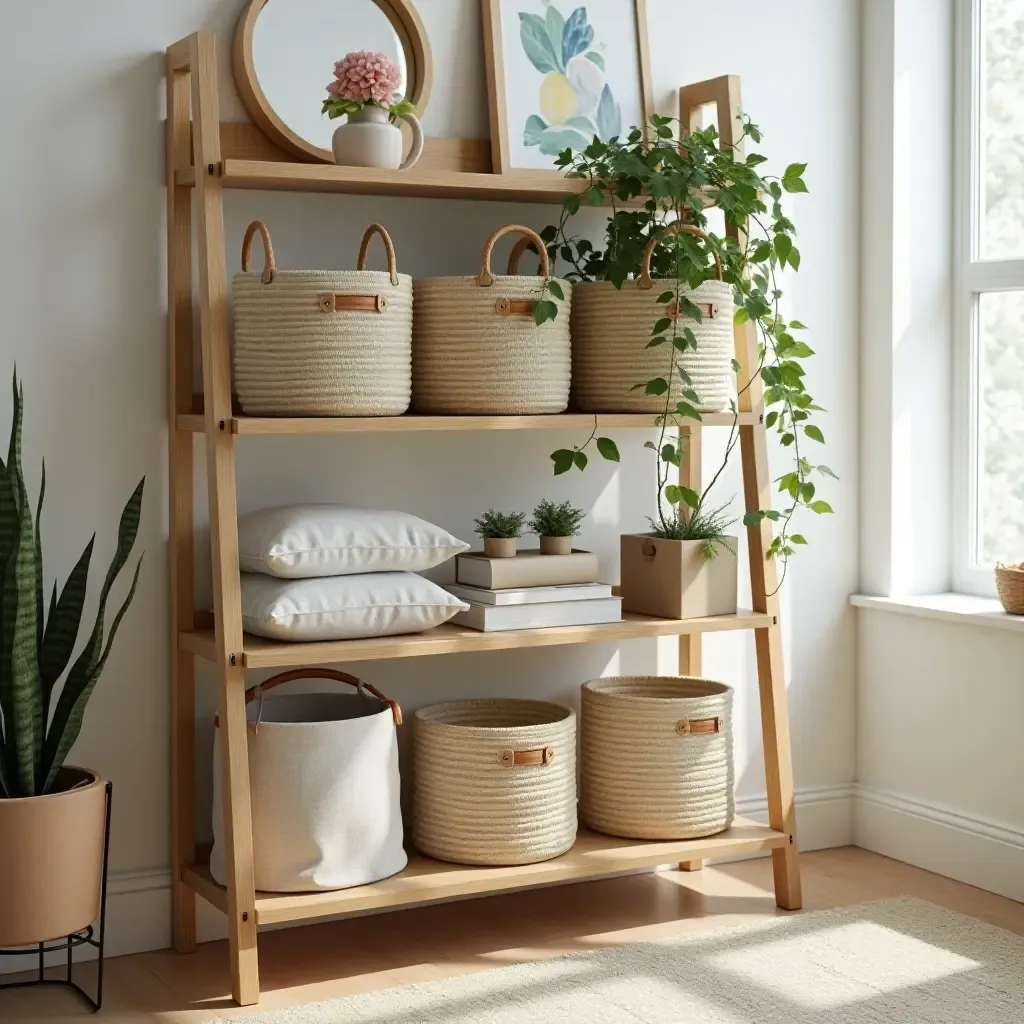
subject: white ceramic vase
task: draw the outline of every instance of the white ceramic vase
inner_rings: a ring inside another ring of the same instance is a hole
[[[332,148],[336,164],[343,165],[398,169],[408,169],[418,161],[423,149],[423,135],[419,120],[412,114],[401,115],[412,127],[413,141],[408,157],[402,162],[403,138],[399,125],[390,122],[388,113],[384,108],[368,104],[361,110],[347,116],[347,122],[336,129],[332,139]]]

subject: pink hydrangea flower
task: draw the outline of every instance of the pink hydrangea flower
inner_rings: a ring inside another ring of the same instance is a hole
[[[335,80],[326,87],[329,96],[339,99],[365,103],[372,102],[385,107],[392,105],[396,91],[401,87],[401,74],[398,68],[385,54],[368,51],[355,51],[348,54],[334,65]]]

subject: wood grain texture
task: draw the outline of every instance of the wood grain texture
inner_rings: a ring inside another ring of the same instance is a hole
[[[172,870],[172,942],[178,953],[195,951],[195,894],[180,882],[180,868],[195,859],[195,656],[177,646],[176,637],[182,628],[190,628],[194,614],[194,554],[193,505],[194,437],[189,433],[171,430],[169,438],[169,512],[168,545],[170,593],[171,663],[170,667],[171,699]],[[170,185],[166,191],[167,202],[168,348],[169,416],[173,417],[191,408],[193,335],[191,235],[191,189]],[[166,63],[166,91],[167,113],[165,147],[167,181],[173,182],[175,169],[191,161],[190,105],[191,87],[189,73],[174,66],[184,58],[168,53]]]
[[[243,670],[241,663],[242,632],[233,435],[219,425],[231,418],[231,386],[222,191],[218,177],[203,175],[196,186],[201,341],[205,407],[205,430],[216,631],[215,636],[216,662],[219,675],[219,713],[221,725],[222,778],[228,881],[228,920],[233,996],[243,1006],[259,1000],[251,823]],[[219,163],[219,121],[215,40],[211,33],[196,34],[196,61],[192,69],[192,102],[195,154],[201,166]]]
[[[715,632],[753,629],[766,626],[770,620],[767,616],[744,611],[736,615],[677,620],[625,614],[621,622],[582,626],[574,626],[486,633],[447,624],[420,633],[358,640],[287,643],[248,635],[244,637],[242,663],[248,669],[297,667],[314,665],[532,647],[617,641],[644,637],[681,635],[693,632]],[[216,660],[217,652],[213,634],[207,629],[181,633],[179,642],[183,649],[205,659]]]
[[[248,112],[271,140],[287,152],[301,159],[333,163],[333,155],[330,150],[316,146],[294,132],[277,114],[262,89],[253,62],[252,40],[256,22],[268,0],[250,0],[237,23],[233,44],[232,56],[235,81],[241,98]],[[386,15],[400,41],[406,60],[409,83],[407,94],[419,111],[425,108],[432,87],[433,69],[429,42],[424,26],[411,0],[372,0]],[[318,31],[317,25],[310,25],[310,31]]]
[[[512,170],[505,174],[457,172],[442,168],[416,167],[404,171],[332,165],[254,160],[226,159],[212,167],[202,164],[178,170],[175,179],[177,184],[194,187],[198,173],[218,175],[223,188],[305,192],[324,192],[402,197],[512,201],[560,204],[566,196],[583,192],[589,186],[585,180],[564,178],[547,171]],[[642,196],[619,206],[638,207],[644,202]],[[714,205],[709,194],[705,205]]]
[[[286,894],[256,893],[257,921],[261,925],[301,920],[338,914],[362,912],[596,878],[675,862],[690,855],[713,856],[762,852],[789,843],[786,836],[754,822],[739,817],[730,830],[706,839],[647,842],[610,837],[583,829],[571,851],[561,857],[535,864],[504,867],[478,867],[450,864],[413,854],[408,867],[397,875],[372,884],[331,892]],[[182,877],[199,894],[223,911],[227,893],[211,879],[207,867],[198,865],[186,868]]]
[[[491,173],[490,141],[485,139],[429,137],[424,140],[423,152],[416,165],[416,170],[481,173]],[[247,122],[221,122],[221,159],[230,160],[234,159],[277,162],[290,162],[292,155],[268,137],[258,125]],[[185,164],[190,165],[192,160],[185,160]]]
[[[773,827],[791,836],[791,844],[773,852],[776,897],[780,908],[799,909],[802,901],[797,844],[792,761],[779,608],[776,563],[767,559],[773,531],[771,522],[765,519],[759,526],[746,528],[753,609],[770,617],[768,626],[755,630],[755,641],[769,818]],[[706,103],[715,102],[722,148],[733,147],[739,160],[743,158],[743,147],[738,130],[738,115],[742,108],[739,77],[727,76],[680,89],[680,120],[690,125],[694,109]],[[740,426],[740,444],[746,512],[771,509],[772,479],[768,458],[766,431],[763,426]],[[741,382],[751,381],[738,397],[741,412],[763,412],[763,386],[757,371],[757,326],[750,322],[734,326],[735,355],[740,367],[738,375]],[[727,225],[727,233],[741,245],[746,242],[741,232]]]
[[[529,416],[425,416],[411,414],[389,417],[315,417],[303,418],[234,416],[229,427],[233,433],[248,435],[280,435],[415,432],[539,430],[592,430],[596,417],[592,414],[560,414]],[[652,416],[645,414],[597,414],[597,426],[602,429],[656,429]],[[201,432],[205,429],[203,416],[193,413],[178,415],[178,429]],[[731,413],[703,414],[702,426],[731,426],[734,420]],[[752,425],[758,422],[758,414],[751,412],[741,415],[740,422]]]

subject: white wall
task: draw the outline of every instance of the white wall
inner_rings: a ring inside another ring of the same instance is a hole
[[[888,610],[859,611],[858,768],[855,834],[856,844],[1024,902],[1024,746],[1021,742],[1021,723],[1024,719],[1024,631],[957,624]]]
[[[1024,797],[1020,786],[1024,757],[1019,735],[1024,708],[1024,632],[981,624],[965,613],[957,617],[926,615],[915,597],[950,590],[954,526],[951,519],[951,351],[954,0],[866,0],[863,31],[863,154],[862,316],[861,433],[861,583],[866,594],[893,597],[893,602],[871,602],[858,613],[857,779],[854,838],[858,845],[1018,899],[1024,899]],[[960,602],[971,609],[985,602]]]
[[[161,89],[164,46],[201,27],[219,33],[224,119],[244,119],[229,82],[228,44],[242,0],[53,0],[46,4],[4,5],[3,26],[8,56],[0,67],[0,117],[8,142],[0,175],[0,274],[5,364],[17,361],[28,399],[26,453],[34,481],[41,454],[48,456],[48,498],[43,523],[48,572],[65,576],[94,527],[99,529],[97,565],[109,558],[118,512],[140,473],[149,475],[141,542],[148,554],[137,598],[90,708],[73,758],[114,779],[113,950],[167,942],[168,766],[165,359]],[[858,176],[858,4],[850,0],[776,2],[770,21],[754,1],[648,0],[653,72],[659,109],[674,114],[678,85],[730,72],[742,75],[745,105],[766,131],[764,151],[775,167],[807,160],[810,194],[795,199],[804,269],[789,285],[790,310],[813,328],[812,388],[824,407],[829,463],[842,479],[827,494],[839,514],[804,524],[813,549],[793,564],[783,599],[795,763],[805,844],[842,844],[850,839],[850,785],[854,777],[854,622],[845,600],[856,584]],[[556,435],[254,439],[239,443],[240,510],[271,502],[336,498],[406,507],[468,537],[474,513],[490,505],[529,508],[539,497],[571,498],[591,509],[583,541],[599,551],[606,574],[614,575],[618,533],[641,526],[652,504],[644,436],[621,433],[622,468],[595,463],[585,474],[551,480],[547,454],[567,439]],[[413,274],[470,272],[485,234],[510,219],[542,227],[553,212],[539,207],[238,192],[227,195],[228,268],[235,272],[243,225],[255,215],[268,221],[282,267],[350,266],[364,224],[378,218],[392,230],[402,269]],[[671,670],[674,643],[667,641],[424,659],[364,666],[366,675],[410,708],[443,697],[509,692],[573,700],[578,683],[603,672]],[[429,135],[488,135],[478,5],[474,0],[421,0],[418,6],[434,46],[435,86],[423,124]],[[738,685],[737,773],[741,807],[756,809],[764,797],[752,641],[739,636],[709,638],[706,671]],[[212,691],[203,691],[201,740],[208,739]],[[0,423],[9,420],[9,400],[0,388]],[[735,470],[722,494],[740,493]]]

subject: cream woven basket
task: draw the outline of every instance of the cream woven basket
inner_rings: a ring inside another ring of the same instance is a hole
[[[245,414],[275,416],[386,416],[403,414],[408,408],[411,392],[412,279],[397,272],[394,248],[386,229],[373,223],[363,236],[355,271],[278,271],[269,233],[262,221],[251,222],[242,241],[242,272],[233,278],[234,342],[233,346],[234,386]],[[366,271],[367,249],[374,233],[379,234],[387,251],[388,271]],[[263,240],[266,261],[261,275],[249,274],[252,241],[257,231]]]
[[[665,235],[683,231],[705,239],[704,233],[689,225],[672,225],[665,233],[650,242],[644,254],[641,276],[617,289],[610,281],[574,284],[572,315],[573,364],[572,375],[574,406],[585,412],[628,413],[661,413],[665,407],[665,396],[646,395],[642,389],[632,391],[633,386],[667,375],[669,354],[667,346],[647,348],[655,322],[674,313],[656,300],[661,292],[675,288],[675,281],[655,279],[650,275],[650,263],[654,248]],[[695,289],[683,289],[683,294],[701,308],[702,320],[687,322],[697,340],[697,350],[689,349],[675,358],[692,379],[692,388],[699,397],[698,412],[717,412],[726,408],[735,389],[732,362],[734,350],[732,286],[722,280],[722,264],[716,253],[718,280],[705,282]]]
[[[683,839],[709,836],[729,828],[734,818],[734,773],[731,724],[732,690],[724,684],[693,678],[669,677],[609,677],[588,682],[582,686],[581,729],[581,816],[588,826],[611,835],[643,839]]]
[[[548,860],[567,852],[575,843],[577,828],[576,757],[576,719],[573,711],[558,704],[530,700],[482,699],[437,704],[415,712],[413,837],[417,848],[429,856],[456,863],[487,865],[516,865]]]
[[[557,281],[564,294],[555,319],[538,326],[534,320],[534,305],[541,296],[542,281],[550,276],[546,250],[539,236],[526,226],[508,225],[494,232],[485,244],[478,276],[415,279],[416,307],[413,346],[413,406],[417,412],[435,414],[550,414],[564,412],[568,404],[571,368],[570,327],[571,294],[568,282]],[[525,234],[541,253],[540,276],[492,275],[490,268],[491,253],[497,240],[511,231]]]

